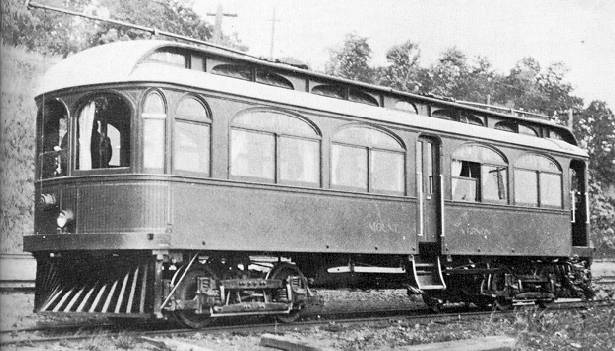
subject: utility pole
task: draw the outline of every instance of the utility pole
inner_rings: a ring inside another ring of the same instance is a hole
[[[274,46],[275,30],[275,23],[280,21],[276,19],[276,10],[274,6],[273,10],[272,17],[270,20],[272,24],[271,29],[271,33],[270,52],[270,58],[273,59]]]
[[[237,13],[224,13],[222,6],[219,2],[216,13],[206,13],[207,16],[215,16],[214,34],[213,39],[214,43],[220,44],[222,41],[222,21],[223,17],[238,17]]]

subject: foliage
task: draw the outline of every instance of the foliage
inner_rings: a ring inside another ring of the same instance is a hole
[[[384,67],[377,68],[376,73],[378,79],[378,83],[382,85],[388,86],[401,91],[418,92],[421,88],[421,80],[420,76],[423,72],[419,65],[420,54],[419,45],[411,41],[407,41],[403,44],[394,46],[387,51],[386,58],[389,65]]]
[[[367,38],[352,33],[347,35],[342,47],[330,50],[330,59],[326,66],[326,72],[330,74],[350,79],[366,82],[371,82],[373,79],[373,71],[368,64],[371,57],[371,49],[367,42]]]
[[[35,117],[36,109],[32,94],[34,90],[35,81],[44,71],[48,67],[59,59],[52,57],[44,57],[38,54],[28,52],[23,48],[14,48],[2,45],[0,48],[2,52],[1,71],[2,81],[0,107],[0,186],[2,190],[0,198],[0,243],[2,253],[21,251],[23,235],[32,233],[33,226],[34,180]]]
[[[609,187],[615,186],[615,118],[612,111],[602,101],[593,101],[584,109],[582,99],[573,95],[573,87],[566,79],[567,69],[561,62],[544,67],[532,57],[521,58],[506,75],[496,72],[486,57],[469,58],[457,48],[451,48],[444,51],[435,64],[425,68],[420,65],[420,49],[418,44],[408,41],[390,48],[386,53],[387,65],[380,67],[369,67],[371,50],[366,38],[351,34],[346,37],[342,49],[333,51],[327,66],[328,73],[345,77],[388,86],[399,90],[433,95],[461,100],[494,104],[554,116],[556,121],[563,124],[567,123],[567,110],[574,110],[573,129],[582,147],[587,148],[590,158],[589,162],[592,230],[592,238],[597,246],[602,244],[615,245],[615,194],[608,195]]]
[[[27,10],[22,0],[2,0],[2,41],[6,44],[14,46],[24,46],[29,50],[48,55],[59,55],[63,57],[93,46],[120,40],[125,40],[159,38],[168,39],[165,37],[115,24],[94,21],[40,9]],[[162,0],[158,1],[140,0],[127,1],[117,0],[49,0],[45,4],[97,16],[126,22],[203,40],[207,40],[212,37],[213,28],[191,9],[189,0]],[[224,35],[222,44],[239,49],[246,50],[237,37]]]

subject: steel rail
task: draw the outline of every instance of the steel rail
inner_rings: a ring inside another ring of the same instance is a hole
[[[531,308],[538,308],[533,305],[524,304],[507,311],[485,310],[473,310],[469,311],[458,308],[452,307],[453,312],[434,314],[427,309],[408,309],[400,310],[394,309],[347,312],[334,312],[327,314],[320,314],[318,319],[285,324],[273,323],[245,323],[211,326],[200,329],[165,329],[151,330],[139,329],[93,334],[64,335],[49,337],[12,340],[0,340],[0,346],[13,345],[24,343],[31,344],[49,342],[86,340],[94,337],[103,336],[111,337],[120,335],[129,337],[175,335],[187,335],[204,332],[209,333],[234,332],[276,332],[298,328],[308,328],[318,326],[325,326],[334,323],[338,325],[355,325],[389,320],[396,317],[402,317],[414,322],[418,322],[426,320],[430,322],[445,322],[449,320],[454,320],[495,315],[502,316],[512,315],[522,309]],[[598,307],[608,307],[613,308],[615,304],[612,300],[582,301],[561,301],[550,305],[546,309],[557,310],[582,309],[589,306]],[[317,315],[306,315],[305,317],[317,318]],[[82,333],[84,327],[74,329]],[[96,330],[103,332],[100,327]],[[14,330],[5,332],[18,332]],[[39,331],[45,331],[42,327]]]

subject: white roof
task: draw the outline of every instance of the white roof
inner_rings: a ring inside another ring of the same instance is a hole
[[[194,70],[190,70],[166,64],[154,62],[139,62],[157,48],[170,44],[177,46],[177,43],[162,41],[147,40],[139,41],[118,42],[89,49],[69,57],[50,69],[45,75],[39,88],[37,95],[65,88],[98,84],[129,82],[156,82],[176,84],[268,101],[275,101],[287,105],[399,124],[411,127],[484,139],[560,152],[577,156],[587,157],[587,153],[582,149],[563,141],[517,134],[513,138],[510,132],[442,119],[415,115],[404,112],[321,96],[304,92],[290,90]]]

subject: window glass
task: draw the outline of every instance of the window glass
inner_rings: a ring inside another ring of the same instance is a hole
[[[348,100],[351,101],[370,105],[375,106],[379,106],[379,105],[376,99],[370,95],[359,90],[358,90],[351,88],[349,90]]]
[[[204,71],[205,67],[205,62],[202,56],[192,55],[191,58],[191,69],[194,70],[200,71]]]
[[[231,132],[231,176],[237,176],[254,177],[273,180],[275,179],[275,164],[274,160],[275,154],[275,140],[273,134],[255,132],[233,129]]]
[[[561,175],[558,174],[540,173],[540,198],[541,206],[545,205],[548,206],[561,207],[562,205]]]
[[[481,168],[481,190],[482,200],[491,201],[505,201],[507,198],[507,168],[494,166],[482,165]]]
[[[560,169],[558,165],[552,160],[546,157],[540,155],[532,154],[526,154],[517,160],[516,167],[543,171],[559,173]]]
[[[146,118],[144,121],[143,132],[144,138],[144,145],[143,164],[144,168],[155,169],[164,169],[164,144],[165,119]]]
[[[413,114],[418,114],[416,107],[412,104],[406,101],[397,101],[394,105],[394,109],[400,110],[412,113]]]
[[[186,56],[182,54],[165,51],[154,52],[148,59],[149,60],[157,61],[177,66],[184,68],[186,67]]]
[[[222,64],[214,67],[211,72],[214,74],[222,75],[240,79],[247,80],[252,80],[252,69],[248,66],[228,64]]]
[[[156,115],[165,115],[166,111],[165,110],[165,105],[162,96],[155,92],[151,92],[153,93],[149,93],[145,100],[143,111],[143,114]]]
[[[388,134],[378,130],[364,127],[349,127],[341,130],[335,136],[335,141],[351,144],[388,149],[399,150],[403,150],[403,148],[399,142],[393,137]]]
[[[324,96],[336,98],[341,99],[346,99],[346,88],[341,86],[327,85],[320,85],[312,88],[311,93]]]
[[[150,92],[145,99],[143,110],[143,168],[164,170],[165,142],[165,127],[166,109],[164,101],[160,93],[156,92]]]
[[[332,177],[331,181],[333,186],[349,187],[356,188],[363,191],[367,191],[367,161],[368,163],[367,155],[368,149],[366,148],[337,145],[333,144],[331,147],[332,151]]]
[[[194,98],[185,98],[180,104],[177,110],[177,116],[180,117],[187,118],[204,120],[208,120],[207,113],[205,108],[201,102]]]
[[[549,138],[557,140],[564,140],[563,136],[558,132],[554,130],[550,130],[549,133]]]
[[[514,190],[516,203],[529,205],[534,206],[538,206],[538,187],[537,180],[538,182],[537,172],[533,171],[521,170],[516,169],[514,173],[515,178],[514,181]]]
[[[41,176],[44,178],[66,175],[68,160],[68,142],[69,136],[67,132],[67,113],[63,105],[57,101],[49,101],[44,104],[39,114],[39,122],[42,126],[42,145],[39,143],[39,164],[41,168]]]
[[[453,179],[453,188],[452,190],[453,200],[460,201],[464,201],[477,202],[477,179],[471,178],[463,178],[459,177]]]
[[[516,133],[517,131],[516,125],[514,123],[506,122],[499,122],[495,124],[495,129],[511,132]]]
[[[128,167],[130,160],[130,110],[128,106],[120,97],[109,94],[95,96],[81,109],[77,123],[77,151],[75,168],[79,170],[87,170],[105,168]]]
[[[432,112],[432,117],[451,120],[457,120],[455,112],[450,110],[438,110]]]
[[[480,163],[486,163],[498,165],[506,165],[505,159],[499,154],[493,150],[489,148],[477,145],[465,145],[460,148],[456,150],[453,154],[452,158],[458,160],[463,160],[472,161]]]
[[[533,136],[538,136],[538,132],[534,129],[530,127],[520,124],[518,125],[518,130],[519,134],[523,134]]]
[[[393,192],[403,194],[404,192],[404,157],[403,153],[388,152],[384,151],[372,150],[370,160],[370,173],[371,177],[370,184],[372,189],[376,191],[382,191]]]
[[[277,133],[291,135],[313,137],[317,136],[316,131],[306,122],[298,118],[282,114],[263,111],[256,112],[248,113],[237,116],[233,120],[233,125],[251,129],[255,129]]]
[[[273,72],[258,70],[256,77],[256,82],[260,83],[274,86],[289,89],[294,89],[293,84],[289,80],[282,76]]]
[[[466,123],[474,125],[483,126],[484,124],[483,119],[480,117],[472,115],[466,114],[462,114],[460,118],[460,121]]]
[[[320,164],[319,159],[319,142],[315,140],[308,140],[296,138],[279,137],[279,156],[280,182],[287,182],[319,183]]]
[[[176,121],[175,126],[175,135],[174,165],[174,169],[178,170],[201,173],[205,175],[209,175],[209,150],[210,130],[209,125],[192,123],[181,121]]]

